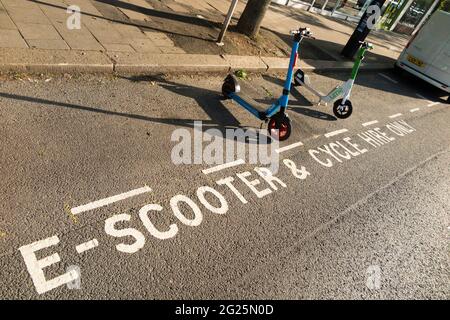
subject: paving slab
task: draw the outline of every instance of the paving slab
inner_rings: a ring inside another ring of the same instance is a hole
[[[118,52],[135,52],[135,50],[128,44],[107,43],[102,43],[102,45],[107,51]]]
[[[172,46],[166,47],[162,46],[158,46],[158,49],[163,53],[183,54],[186,53],[184,50],[178,47]]]
[[[67,7],[69,6],[61,1],[53,0],[40,0],[39,8],[40,8],[47,17],[51,20],[57,19],[58,20],[65,20],[69,17],[69,13],[67,13]]]
[[[166,6],[170,8],[173,11],[179,13],[190,13],[190,10],[184,6],[180,4],[176,3],[167,3]]]
[[[151,21],[151,18],[147,15],[139,11],[138,12],[139,8],[146,9],[154,9],[151,5],[144,1],[130,0],[124,0],[123,5],[117,6],[119,10],[123,12],[128,18],[132,20],[143,21]]]
[[[218,11],[225,15],[228,11],[231,3],[225,2],[222,0],[208,0],[207,2],[210,6],[214,8]]]
[[[166,35],[165,34],[161,32],[145,31],[144,30],[144,34],[154,43],[158,46],[162,46],[166,47],[175,46],[174,42]]]
[[[181,4],[183,4],[189,6],[199,11],[208,11],[212,9],[209,6],[205,1],[191,0],[181,0],[175,1],[179,3],[180,4],[174,4],[175,5],[170,6],[172,10],[177,11],[177,7],[181,5],[178,5]]]
[[[17,23],[17,26],[24,39],[29,40],[45,39],[48,40],[62,40],[61,36],[58,33],[55,28],[51,25],[45,24],[23,23]]]
[[[149,3],[145,0],[126,0],[127,2],[136,6],[142,7],[148,9],[154,9],[154,7]]]
[[[18,30],[0,30],[0,48],[26,48],[28,47],[26,43],[23,39]]]
[[[117,23],[113,23],[113,29],[117,30],[124,38],[133,39],[146,39],[148,38],[145,33],[140,30],[137,26],[131,24]]]
[[[90,0],[68,0],[67,3],[69,5],[75,5],[79,7],[80,7],[81,13],[84,14],[92,15],[100,17],[102,17],[102,15],[95,7]]]
[[[6,12],[1,12],[0,10],[0,29],[6,29],[13,30],[17,29],[17,28],[9,16]]]
[[[86,26],[92,35],[101,43],[105,42],[106,43],[121,43],[126,44],[127,42],[125,38],[116,30],[112,27],[112,23],[106,20],[102,19],[98,19],[91,17],[85,17],[82,21],[84,26]]]
[[[36,9],[28,9],[21,7],[7,7],[5,6],[10,17],[16,23],[24,23],[47,24],[51,24],[49,20],[44,13],[40,10],[38,6],[36,6]]]
[[[149,39],[129,39],[129,43],[137,52],[154,53],[162,53],[162,51]]]
[[[78,50],[95,50],[99,51],[104,49],[100,44],[89,31],[86,26],[82,26],[81,29],[75,29],[71,30],[67,29],[65,22],[59,22],[57,21],[52,23],[59,33],[70,47],[71,49]]]
[[[35,9],[37,6],[37,4],[31,1],[27,0],[2,0],[1,2],[5,8],[9,9],[10,8],[14,7],[18,8],[31,9]]]
[[[32,48],[44,49],[51,50],[69,50],[70,48],[64,40],[60,39],[36,39],[32,40],[27,40],[28,45]]]

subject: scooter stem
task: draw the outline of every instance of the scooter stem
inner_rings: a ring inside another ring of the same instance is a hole
[[[366,49],[367,48],[361,47],[358,52],[356,60],[352,69],[351,78],[351,79],[355,80],[359,69],[363,59],[364,59],[364,56]]]
[[[293,70],[297,60],[298,54],[299,44],[301,40],[301,36],[297,37],[297,34],[294,39],[294,41],[291,52],[289,65],[286,77],[282,95],[280,98],[280,106],[283,108],[287,107],[292,84],[293,80]]]

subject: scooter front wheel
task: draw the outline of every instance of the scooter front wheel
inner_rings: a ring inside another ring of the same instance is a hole
[[[268,126],[268,130],[271,137],[278,140],[278,141],[282,141],[286,140],[290,137],[292,128],[290,119],[289,118],[286,114],[279,114],[272,117],[269,121]]]
[[[352,103],[348,100],[345,101],[345,103],[342,103],[343,99],[339,99],[334,102],[333,108],[333,112],[336,117],[340,119],[345,119],[351,116],[352,112]]]

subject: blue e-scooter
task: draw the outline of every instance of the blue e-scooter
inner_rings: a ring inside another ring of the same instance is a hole
[[[291,133],[291,122],[286,112],[286,108],[288,107],[289,97],[293,80],[293,70],[296,64],[298,56],[298,50],[300,41],[304,38],[312,36],[309,28],[302,28],[290,32],[294,37],[294,41],[291,52],[289,66],[282,94],[275,103],[267,108],[257,102],[252,98],[241,91],[241,87],[237,77],[231,74],[227,76],[223,83],[222,90],[224,97],[232,99],[248,111],[261,120],[268,122],[268,130],[270,135],[274,138],[280,141],[287,140]]]

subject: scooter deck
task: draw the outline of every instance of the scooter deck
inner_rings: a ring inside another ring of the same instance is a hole
[[[249,111],[259,118],[259,119],[264,120],[267,118],[266,113],[267,110],[270,105],[266,105],[258,102],[252,97],[260,95],[255,89],[249,85],[244,81],[239,81],[240,91],[233,94],[232,98]]]

